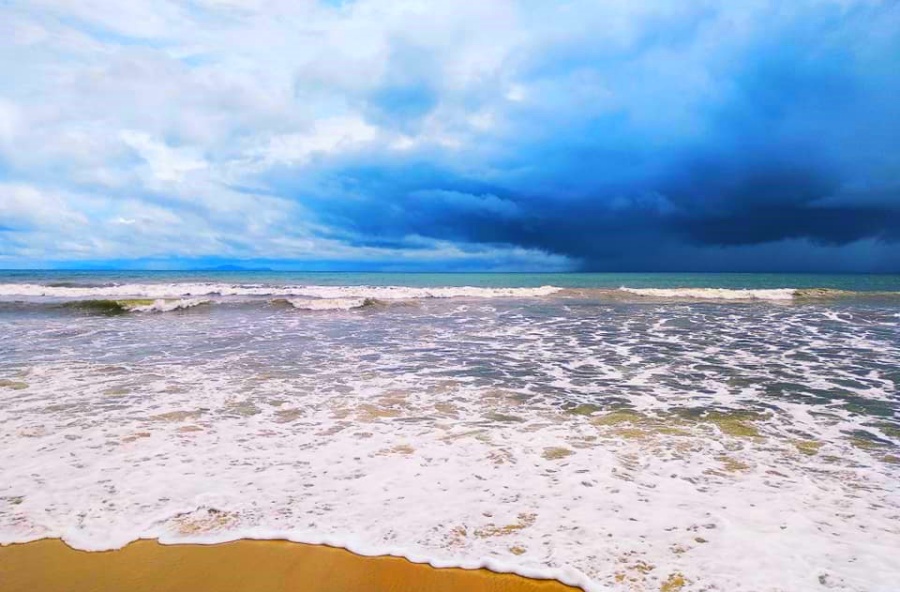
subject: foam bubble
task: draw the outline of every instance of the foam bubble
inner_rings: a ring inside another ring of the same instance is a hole
[[[115,549],[137,538],[208,544],[240,538],[277,538],[342,546],[364,554],[394,554],[439,566],[481,567],[560,579],[590,589],[704,589],[889,591],[900,576],[895,554],[900,545],[896,382],[900,351],[894,308],[878,305],[736,306],[575,303],[569,300],[464,302],[427,298],[415,307],[385,307],[381,314],[276,314],[268,307],[220,307],[214,315],[51,316],[25,319],[0,315],[6,347],[0,366],[0,543],[59,535],[78,549]]]
[[[299,297],[329,299],[348,298],[374,298],[379,300],[464,297],[472,298],[531,297],[547,296],[558,292],[560,288],[549,286],[534,288],[431,287],[421,288],[401,286],[289,286],[210,283],[183,283],[127,284],[111,286],[78,287],[15,283],[0,284],[0,297],[39,297],[97,299],[147,298],[160,299],[211,296],[242,296]]]
[[[284,300],[296,309],[315,311],[344,310],[350,310],[372,305],[376,303],[376,300],[369,298],[295,298]]]
[[[129,311],[136,312],[168,312],[186,309],[210,303],[210,299],[195,298],[190,299],[155,299],[152,303],[140,304],[130,303],[125,300],[124,308]]]
[[[791,300],[796,296],[798,291],[793,288],[765,289],[741,289],[707,288],[633,288],[622,286],[620,290],[634,295],[659,298],[707,299],[724,300]]]

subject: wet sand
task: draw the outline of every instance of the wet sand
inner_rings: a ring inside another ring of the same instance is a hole
[[[363,557],[343,549],[278,541],[239,541],[217,545],[164,545],[148,540],[134,542],[120,550],[105,552],[86,552],[74,550],[56,538],[0,547],[0,588],[5,592],[118,592],[123,591],[258,592],[281,591],[324,592],[529,592],[574,592],[578,590],[553,581],[528,579],[517,575],[493,573],[487,570],[440,569],[394,557]]]

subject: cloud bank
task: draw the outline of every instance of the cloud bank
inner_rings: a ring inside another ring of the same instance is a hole
[[[0,9],[0,267],[67,266],[187,266],[218,262],[264,262],[270,267],[390,269],[900,271],[900,26],[900,5],[894,2],[827,0],[720,2],[519,2],[202,0],[196,1],[14,1]]]

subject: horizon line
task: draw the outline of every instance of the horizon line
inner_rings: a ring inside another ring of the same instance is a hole
[[[581,270],[557,271],[532,271],[512,270],[508,271],[492,270],[452,270],[440,271],[418,270],[366,270],[362,269],[352,270],[342,269],[326,270],[282,269],[252,269],[181,268],[161,269],[117,268],[0,268],[0,273],[17,272],[80,272],[109,273],[126,272],[149,273],[172,273],[183,272],[192,273],[203,272],[226,273],[299,273],[322,274],[334,273],[401,274],[511,274],[527,275],[608,274],[710,274],[753,275],[900,275],[900,271],[785,271],[735,271],[719,270],[691,271],[687,270],[669,271],[658,270],[650,271],[603,271]]]

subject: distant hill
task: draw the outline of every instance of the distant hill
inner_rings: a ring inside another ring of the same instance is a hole
[[[274,271],[270,268],[266,267],[246,267],[238,265],[228,264],[208,268],[200,269],[196,271],[242,271],[265,272]]]

